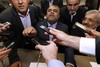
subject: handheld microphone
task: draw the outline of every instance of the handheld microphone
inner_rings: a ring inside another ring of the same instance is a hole
[[[50,29],[43,25],[41,25],[40,28],[49,34],[51,33],[49,31]]]
[[[87,27],[77,22],[73,25],[76,27],[80,29],[89,34],[92,34],[90,28]]]

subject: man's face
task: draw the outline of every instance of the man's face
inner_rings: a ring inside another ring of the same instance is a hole
[[[98,26],[98,22],[96,20],[97,18],[97,14],[89,14],[85,15],[85,19],[84,17],[82,24],[86,26],[87,27],[94,29]]]
[[[46,16],[48,21],[54,22],[58,20],[60,16],[59,14],[60,12],[59,8],[56,6],[50,6],[47,11],[47,15]]]
[[[66,0],[67,2],[67,7],[70,13],[74,13],[78,10],[80,2],[80,0]]]
[[[23,14],[23,13],[27,12],[27,11],[29,4],[30,0],[11,0],[12,5],[16,8],[17,11]]]

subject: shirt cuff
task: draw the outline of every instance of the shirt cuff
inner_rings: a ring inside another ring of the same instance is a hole
[[[48,67],[65,67],[63,63],[64,62],[62,62],[58,60],[52,59],[54,60],[52,60],[48,63]]]
[[[80,41],[80,45],[79,50],[80,52],[85,54],[94,55],[95,57],[95,39],[93,38],[84,38],[82,37]]]
[[[72,66],[73,67],[75,66],[71,63],[66,63],[66,66],[68,64]]]

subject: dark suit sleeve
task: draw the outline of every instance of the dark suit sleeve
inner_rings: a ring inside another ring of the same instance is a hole
[[[10,65],[14,63],[15,63],[15,62],[20,60],[18,55],[17,52],[17,48],[15,43],[11,48],[12,48],[12,50],[9,54],[8,56],[10,64]],[[9,35],[7,40],[4,41],[4,46],[8,46],[11,42],[15,42],[14,37],[13,39],[13,34],[10,30],[10,35]],[[8,29],[7,32],[9,31]]]
[[[12,50],[9,55],[9,57],[8,55],[9,59],[10,65],[14,63],[15,63],[15,62],[20,60],[18,54],[17,55],[17,50],[15,46],[12,48]]]
[[[64,62],[66,66],[66,63],[70,63],[74,65],[74,67],[76,67],[76,63],[74,57],[74,50],[73,49],[69,47],[65,47],[65,61]]]
[[[96,59],[98,64],[100,64],[100,37],[98,38],[96,38]]]

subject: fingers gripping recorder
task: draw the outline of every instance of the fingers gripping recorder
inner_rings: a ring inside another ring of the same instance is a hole
[[[7,36],[11,33],[7,33],[4,31],[7,31],[2,29],[6,29],[10,27],[9,26],[12,24],[9,22],[5,22],[4,24],[3,22],[3,27],[0,29],[3,31],[0,32],[0,36]]]
[[[15,42],[11,42],[6,48],[7,49],[12,48],[14,46]]]
[[[11,25],[11,23],[10,22],[6,22],[2,24],[4,24],[3,28],[4,27],[6,28]]]
[[[47,32],[49,35],[50,33],[49,31],[50,29],[43,25],[41,25],[40,28]]]
[[[47,45],[48,43],[49,42],[45,42],[39,39],[34,37],[33,39],[32,37],[32,42],[33,42],[37,45]],[[39,63],[41,56],[41,52],[40,50],[39,54],[36,67],[40,66],[39,65]]]

